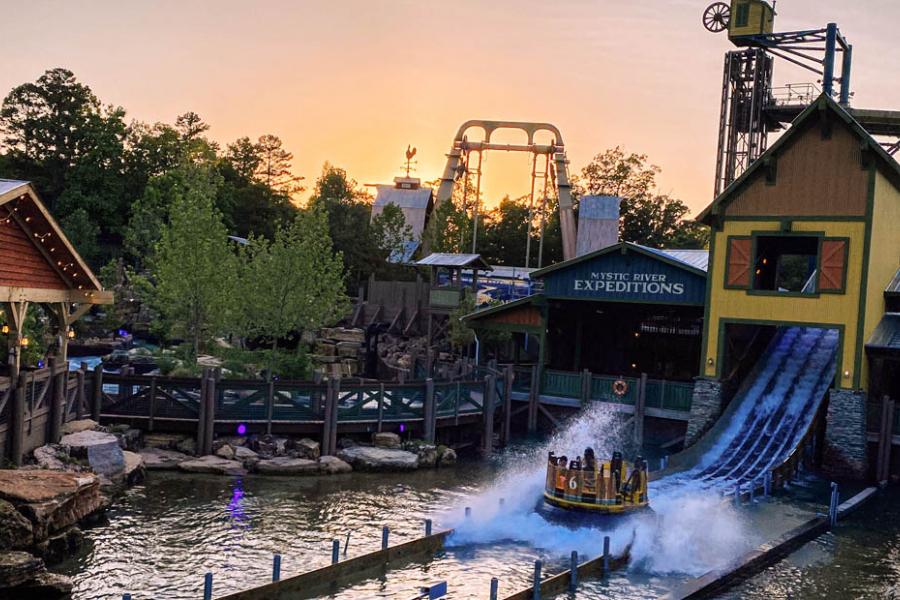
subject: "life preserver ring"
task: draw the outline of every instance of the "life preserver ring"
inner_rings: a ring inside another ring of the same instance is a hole
[[[625,395],[628,390],[628,386],[627,382],[622,379],[618,379],[612,384],[613,391],[617,396],[621,397]]]
[[[576,476],[569,479],[569,487],[571,490],[575,490],[578,488],[578,484]]]

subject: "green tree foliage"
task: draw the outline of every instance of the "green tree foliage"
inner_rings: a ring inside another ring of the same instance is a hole
[[[257,165],[255,173],[257,181],[265,184],[269,189],[276,190],[287,197],[291,197],[295,194],[304,190],[299,184],[300,179],[292,174],[291,165],[294,155],[283,148],[282,140],[275,135],[267,134],[259,138],[256,146],[259,159]]]
[[[326,163],[323,167],[322,173],[316,182],[309,204],[309,208],[321,210],[327,215],[329,233],[335,250],[342,255],[347,279],[348,290],[355,293],[357,287],[378,265],[377,251],[369,225],[371,214],[371,205],[370,198],[344,170]]]
[[[525,264],[526,245],[529,234],[528,226],[529,218],[528,198],[512,199],[506,196],[501,201],[497,207],[485,213],[478,248],[483,258],[491,264],[508,265],[512,266]],[[537,250],[537,237],[532,234],[532,256],[536,256]]]
[[[402,256],[405,247],[405,243],[414,239],[411,226],[407,224],[402,209],[392,202],[384,206],[383,211],[371,219],[371,228],[373,241],[379,252],[379,258],[385,261],[392,256]]]
[[[153,264],[156,306],[173,333],[189,340],[195,358],[203,344],[210,336],[225,330],[233,317],[232,304],[236,256],[229,245],[221,214],[213,205],[220,179],[214,174],[195,167],[196,171],[186,177],[184,185],[173,188],[167,223],[162,227]]]
[[[327,215],[320,209],[313,208],[299,213],[292,223],[277,226],[273,241],[261,236],[251,236],[249,245],[242,250],[240,272],[241,299],[240,322],[243,333],[248,336],[265,338],[271,343],[273,352],[277,349],[279,340],[297,331],[314,330],[343,316],[348,306],[343,284],[343,263],[340,254],[333,252],[328,230]]]
[[[656,194],[656,177],[660,170],[657,166],[647,164],[647,155],[632,153],[628,154],[619,146],[597,155],[582,171],[578,183],[578,193],[583,194],[597,194],[616,195],[622,198],[620,209],[620,238],[624,240],[655,247],[684,247],[703,248],[708,240],[708,232],[705,227],[684,218],[690,210],[682,201],[664,194]]]

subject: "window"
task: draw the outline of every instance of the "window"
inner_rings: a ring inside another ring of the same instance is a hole
[[[816,293],[816,276],[818,263],[820,238],[815,236],[786,235],[788,236],[760,236],[755,238],[756,246],[753,277],[753,289],[786,293],[799,293],[812,294]]]
[[[736,9],[735,20],[735,27],[747,27],[749,20],[750,4],[747,2],[737,4]]]

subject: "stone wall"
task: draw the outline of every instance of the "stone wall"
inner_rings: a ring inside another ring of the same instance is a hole
[[[697,377],[695,381],[690,415],[685,438],[685,447],[692,445],[712,426],[721,414],[722,410],[722,385],[720,380],[702,377]]]
[[[867,470],[866,393],[861,390],[834,389],[830,391],[827,411],[825,444],[822,467],[824,472],[832,477],[865,478]]]

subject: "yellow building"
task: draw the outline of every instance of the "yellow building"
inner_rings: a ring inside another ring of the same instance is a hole
[[[760,337],[780,326],[795,325],[836,330],[840,336],[836,375],[829,398],[825,455],[833,470],[863,475],[866,463],[866,402],[879,402],[884,395],[900,398],[897,365],[900,355],[900,325],[894,323],[892,281],[900,278],[900,166],[838,103],[823,95],[797,118],[789,129],[697,218],[712,228],[702,355],[702,378],[720,405],[703,414],[702,402],[689,430],[689,438],[695,439],[721,411],[721,398],[727,400],[729,380],[747,375],[746,358]]]

